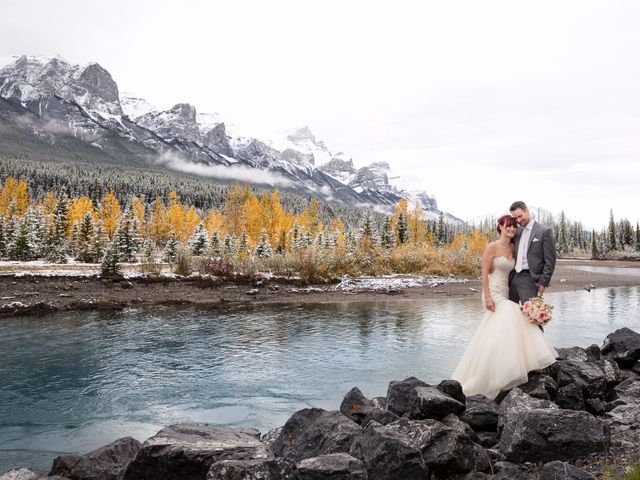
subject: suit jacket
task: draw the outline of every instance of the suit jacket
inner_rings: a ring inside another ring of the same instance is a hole
[[[543,285],[545,288],[549,286],[552,274],[555,268],[556,257],[555,241],[552,230],[536,221],[533,225],[529,238],[529,245],[527,253],[527,258],[530,274],[536,286]],[[514,239],[515,243],[516,255],[518,250],[523,228],[519,227]]]

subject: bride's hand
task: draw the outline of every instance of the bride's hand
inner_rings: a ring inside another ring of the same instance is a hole
[[[487,309],[493,312],[495,312],[495,304],[493,300],[493,299],[489,298],[491,299],[486,300],[485,305]]]

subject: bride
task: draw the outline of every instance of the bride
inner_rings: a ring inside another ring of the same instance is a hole
[[[497,231],[500,235],[499,239],[488,244],[483,254],[482,263],[482,276],[483,300],[486,310],[482,321],[470,342],[453,374],[452,378],[460,383],[466,395],[482,394],[494,399],[501,389],[508,388],[527,382],[529,371],[544,368],[554,362],[558,354],[539,328],[524,318],[518,304],[508,299],[508,288],[509,276],[515,265],[515,247],[512,240],[517,230],[516,220],[510,215],[504,215],[498,220]]]

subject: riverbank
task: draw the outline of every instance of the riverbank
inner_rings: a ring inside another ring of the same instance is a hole
[[[480,297],[481,285],[479,278],[452,278],[401,275],[373,278],[343,279],[332,284],[307,285],[295,278],[277,278],[265,276],[261,278],[176,277],[172,276],[150,277],[135,275],[117,279],[103,279],[90,272],[68,270],[56,276],[56,271],[19,265],[5,266],[0,272],[0,315],[36,314],[50,312],[76,310],[118,310],[129,307],[146,308],[175,305],[189,305],[215,309],[237,304],[328,303],[385,299],[392,295],[395,299],[417,299],[441,297]],[[640,285],[640,263],[628,261],[602,261],[571,259],[562,259],[558,261],[549,292]],[[615,269],[615,274],[582,270],[591,267]]]

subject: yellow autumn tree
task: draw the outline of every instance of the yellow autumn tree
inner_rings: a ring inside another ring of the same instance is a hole
[[[81,196],[71,200],[69,208],[69,221],[70,225],[74,225],[76,222],[80,222],[84,216],[87,211],[93,216],[95,214],[93,202],[92,203],[91,199],[85,196]]]
[[[239,183],[236,183],[227,190],[223,207],[223,211],[225,220],[224,225],[225,231],[238,239],[244,227],[243,220],[243,208],[246,189],[242,187]]]
[[[248,242],[251,247],[260,241],[261,236],[262,222],[260,204],[256,196],[252,194],[250,194],[243,203],[242,216],[244,227],[248,238]]]
[[[175,202],[169,206],[167,213],[167,219],[170,227],[170,231],[174,233],[177,239],[181,240],[185,240],[185,230],[186,212],[183,206],[179,202]]]
[[[187,211],[185,215],[185,221],[183,235],[183,240],[188,240],[194,233],[201,220],[194,206],[191,206]]]
[[[99,218],[102,222],[104,228],[109,238],[113,238],[116,229],[122,215],[120,204],[115,195],[110,189],[103,197],[101,203],[98,213]]]
[[[410,242],[417,244],[421,244],[425,243],[427,235],[427,229],[422,208],[419,204],[416,204],[414,208],[407,213],[410,236]]]
[[[319,212],[319,203],[317,199],[312,199],[310,203],[309,207],[305,208],[297,220],[298,224],[314,235],[323,227],[320,223]]]
[[[209,210],[206,221],[206,226],[209,237],[212,235],[214,230],[218,231],[219,238],[224,238],[225,233],[223,227],[225,221],[224,216],[221,212],[218,212],[213,208]]]
[[[156,244],[163,244],[169,236],[170,228],[165,207],[160,197],[157,197],[152,204],[148,231],[151,238]]]
[[[18,216],[22,216],[25,213],[31,202],[28,190],[28,183],[24,180],[20,180],[18,183],[11,175],[6,179],[0,194],[0,214],[5,215],[12,200],[15,200],[16,206],[16,212]]]
[[[141,235],[145,235],[145,204],[141,199],[136,196],[133,196],[131,204],[134,216],[137,223],[137,233]]]

